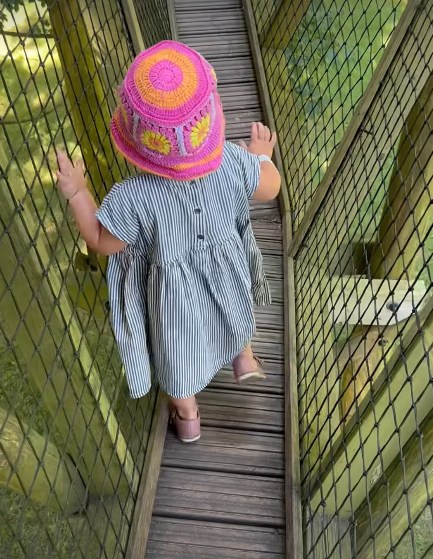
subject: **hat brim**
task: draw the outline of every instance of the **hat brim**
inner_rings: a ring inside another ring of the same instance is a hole
[[[112,140],[117,150],[131,163],[138,168],[146,172],[174,180],[182,180],[186,181],[200,178],[218,169],[221,163],[223,154],[223,147],[225,139],[225,130],[224,121],[222,121],[216,144],[216,148],[204,157],[193,162],[186,161],[169,168],[158,164],[157,160],[152,160],[137,151],[136,147],[122,133],[121,127],[118,124],[117,120],[113,118],[110,129]]]

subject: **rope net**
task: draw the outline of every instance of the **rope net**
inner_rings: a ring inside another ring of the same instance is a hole
[[[0,322],[0,556],[10,558],[124,558],[155,405],[155,393],[139,401],[130,400],[108,318],[107,288],[104,276],[107,261],[86,250],[55,187],[56,149],[65,149],[72,158],[84,158],[89,186],[99,201],[117,180],[131,172],[123,160],[114,153],[107,128],[116,102],[115,91],[134,55],[120,2],[65,0],[24,2],[2,1],[0,12]],[[144,31],[150,28],[153,40],[168,38],[166,17],[154,12],[140,20]]]
[[[291,203],[293,240],[289,251],[294,258],[295,278],[298,399],[304,553],[307,558],[433,558],[432,482],[433,462],[433,108],[433,2],[303,0],[271,2],[253,1],[253,5],[278,133]]]

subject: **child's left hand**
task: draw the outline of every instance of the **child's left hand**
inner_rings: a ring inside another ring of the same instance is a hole
[[[59,167],[59,171],[57,173],[58,187],[60,191],[67,200],[71,200],[79,191],[88,189],[87,188],[86,180],[84,174],[84,165],[82,160],[79,160],[73,163],[64,152],[57,152],[57,158]]]

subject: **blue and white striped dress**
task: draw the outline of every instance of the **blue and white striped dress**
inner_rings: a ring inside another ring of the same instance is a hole
[[[110,257],[107,275],[110,297],[112,325],[123,363],[131,396],[137,398],[145,395],[151,388],[151,370],[162,389],[173,398],[184,398],[196,394],[206,387],[221,367],[233,360],[253,337],[255,329],[253,304],[270,304],[269,286],[263,270],[262,257],[255,240],[249,220],[249,201],[258,185],[260,170],[258,158],[236,145],[226,141],[221,167],[206,177],[192,181],[175,181],[148,174],[135,176],[115,185],[106,197],[97,213],[98,220],[115,236],[129,244],[124,250]]]

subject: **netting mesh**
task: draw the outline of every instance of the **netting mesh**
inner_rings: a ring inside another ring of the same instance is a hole
[[[0,5],[0,347],[0,556],[11,559],[124,557],[155,404],[155,393],[137,402],[129,398],[108,318],[107,289],[104,277],[106,261],[87,251],[55,189],[56,148],[65,149],[73,158],[84,157],[89,185],[99,201],[115,181],[131,171],[113,151],[107,126],[116,101],[114,92],[133,56],[120,2],[97,0],[67,0],[22,2],[18,0]],[[153,39],[168,38],[165,14],[142,17],[142,29],[151,29]],[[158,16],[165,19],[158,29]]]
[[[253,2],[293,210],[298,366],[298,388],[304,555],[309,558],[433,558],[432,481],[433,469],[433,189],[433,3],[429,0],[421,2],[334,2],[330,0],[263,2]]]
[[[167,0],[134,0],[134,3],[138,21],[142,34],[146,49],[150,47],[163,39],[170,38],[170,24],[167,4]]]

